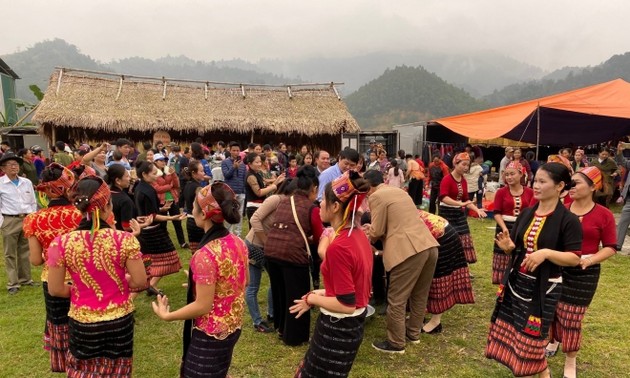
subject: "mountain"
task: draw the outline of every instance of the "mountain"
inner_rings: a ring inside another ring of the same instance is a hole
[[[27,86],[34,84],[38,86],[43,92],[47,88],[50,76],[56,66],[70,67],[102,71],[112,71],[87,55],[82,54],[76,46],[69,44],[61,39],[54,39],[37,43],[26,50],[2,56],[2,58],[18,75],[21,79],[16,81],[16,94],[18,98],[32,102],[36,104],[37,100]]]
[[[47,87],[50,76],[56,66],[148,76],[165,77],[241,83],[274,84],[284,84],[298,81],[294,79],[287,79],[281,76],[255,71],[255,66],[241,60],[220,61],[207,63],[193,60],[184,56],[168,56],[154,60],[138,57],[132,57],[106,63],[101,63],[84,54],[75,46],[61,39],[56,39],[40,42],[23,51],[2,56],[2,59],[22,78],[16,82],[17,97],[32,102],[36,102],[35,98],[27,87],[32,84],[37,84],[44,92]],[[242,68],[233,67],[237,65]]]
[[[344,94],[349,94],[379,75],[387,69],[403,65],[414,66],[421,66],[459,87],[478,97],[489,94],[510,84],[541,78],[544,74],[542,69],[520,62],[495,52],[488,51],[452,54],[422,51],[413,51],[409,52],[380,52],[351,57],[325,58],[314,58],[297,61],[269,60],[261,60],[258,64],[259,70],[291,77],[299,77],[307,81],[327,82],[332,80],[337,81],[344,81],[345,85],[342,89]]]
[[[388,69],[379,77],[360,88],[345,99],[347,106],[363,130],[377,129],[382,130],[389,130],[393,124],[397,124],[428,120],[434,118],[480,110],[488,105],[470,96],[467,92],[448,83],[433,73],[420,66],[416,67],[400,66],[393,69]]]
[[[484,97],[485,101],[494,106],[499,106],[528,100],[592,85],[620,78],[630,82],[630,52],[619,55],[615,55],[608,60],[596,66],[580,68],[576,67],[566,67],[546,76],[544,79],[532,81],[526,83],[514,84],[507,86],[501,90]]]

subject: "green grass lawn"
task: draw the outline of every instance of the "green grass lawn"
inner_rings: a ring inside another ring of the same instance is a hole
[[[490,316],[494,305],[495,288],[491,283],[491,264],[494,221],[469,219],[479,260],[471,269],[476,278],[473,283],[476,299],[475,305],[459,305],[447,312],[442,319],[444,333],[437,335],[421,335],[421,344],[408,346],[404,355],[391,356],[377,352],[371,346],[372,341],[385,338],[385,318],[376,315],[367,320],[365,337],[351,373],[352,377],[504,377],[510,375],[508,370],[497,363],[486,359],[483,354]],[[618,254],[605,263],[598,291],[585,319],[583,347],[578,356],[579,377],[614,377],[629,376],[630,356],[630,303],[627,298],[630,291],[630,258]],[[0,377],[60,377],[48,371],[48,354],[42,348],[42,335],[45,319],[42,288],[22,288],[16,296],[9,296],[4,289],[0,294]],[[177,377],[181,355],[181,340],[182,322],[167,323],[158,320],[152,311],[149,298],[142,293],[136,301],[136,320],[134,362],[134,377]],[[236,346],[230,374],[234,377],[291,377],[307,347],[285,347],[275,334],[254,333],[249,316],[246,311],[242,336]],[[164,277],[159,286],[168,294],[173,310],[185,304],[184,273]],[[563,358],[560,353],[550,361],[553,376],[562,376]],[[264,274],[260,297],[261,303],[266,298],[264,291],[268,285],[268,277]],[[179,255],[186,266],[190,257],[190,251],[181,250]],[[2,259],[0,273],[0,282],[7,282]],[[33,268],[33,277],[39,280],[40,268]],[[265,312],[265,302],[260,309]]]

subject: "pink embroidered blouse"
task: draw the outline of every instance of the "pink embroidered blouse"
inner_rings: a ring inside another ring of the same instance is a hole
[[[191,259],[190,265],[194,284],[215,285],[214,305],[210,312],[194,320],[194,327],[217,339],[223,340],[235,331],[241,328],[245,305],[244,294],[247,283],[248,251],[244,241],[230,233],[225,237],[213,240],[195,252]]]
[[[51,243],[48,249],[48,259],[47,263],[49,267],[65,267],[72,277],[71,298],[69,317],[83,323],[92,323],[117,319],[131,313],[134,309],[133,303],[129,297],[129,287],[125,276],[127,259],[138,259],[142,257],[138,240],[130,233],[109,228],[96,230],[93,239],[90,231],[75,231],[56,237]]]

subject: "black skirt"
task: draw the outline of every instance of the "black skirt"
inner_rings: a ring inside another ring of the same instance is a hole
[[[439,207],[439,215],[447,220],[449,224],[453,226],[460,236],[463,235],[470,234],[470,230],[467,221],[466,215],[462,209],[458,207],[453,207],[441,205]]]
[[[223,340],[216,339],[197,329],[193,329],[191,340],[186,353],[181,370],[181,376],[188,378],[221,378],[226,377],[231,363],[234,347],[240,336],[241,330],[237,330]]]
[[[133,314],[129,314],[121,318],[113,320],[94,323],[82,323],[70,318],[69,320],[70,342],[70,351],[75,358],[84,360],[103,357],[108,359],[129,358],[133,356],[133,344],[134,322]]]
[[[141,248],[142,254],[155,254],[166,253],[175,251],[175,247],[172,242],[168,233],[166,222],[160,222],[157,227],[147,229],[147,228],[142,229],[140,236],[138,238]]]
[[[562,275],[563,277],[563,289],[560,301],[573,305],[584,306],[588,307],[591,303],[597,288],[601,269],[601,264],[595,264],[583,270],[580,266],[576,267],[564,267]]]
[[[344,377],[348,376],[363,338],[366,310],[360,315],[341,319],[320,313],[317,320],[313,336],[310,341],[309,348],[294,377]]]
[[[199,228],[196,224],[194,218],[193,218],[188,217],[186,221],[186,225],[188,237],[189,242],[193,242],[198,244],[205,233],[203,229]]]

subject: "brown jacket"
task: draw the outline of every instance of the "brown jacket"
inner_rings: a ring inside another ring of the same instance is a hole
[[[419,218],[417,210],[412,199],[404,190],[381,183],[369,197],[369,204],[371,215],[371,224],[369,235],[372,239],[383,239],[383,260],[386,271],[390,271],[396,266],[415,254],[425,251],[433,247],[437,247],[440,245],[431,234],[424,222]]]
[[[282,199],[287,196],[282,195],[272,195],[264,200],[263,204],[257,209],[250,220],[251,228],[246,236],[246,240],[255,245],[264,249],[264,245],[261,239],[256,236],[257,231],[267,234],[273,225],[275,217],[275,212]]]

